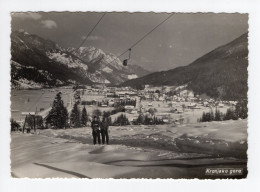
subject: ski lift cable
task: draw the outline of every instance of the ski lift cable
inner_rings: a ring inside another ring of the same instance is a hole
[[[87,39],[97,26],[101,21],[106,14],[105,12],[98,21],[87,35],[85,39],[84,37],[84,39],[81,43],[80,46],[76,49],[76,53],[78,51],[81,46],[85,43]]]
[[[147,33],[141,38],[137,41],[129,48],[122,53],[113,60],[110,62],[108,63],[111,63],[123,55],[129,51],[129,55],[130,55],[131,49],[137,45],[138,44],[149,35],[155,30],[159,27],[164,23],[176,13],[173,13],[169,15],[169,16],[156,26],[150,31]]]
[[[145,38],[149,35],[155,30],[159,27],[171,17],[176,13],[173,13],[171,14],[164,20],[156,26],[150,31],[146,34],[139,40],[135,43],[127,50],[126,49],[126,53],[129,49],[130,50],[143,40]]]
[[[131,47],[129,50],[129,60],[131,56]]]

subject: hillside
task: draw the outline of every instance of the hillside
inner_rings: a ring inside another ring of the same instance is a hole
[[[99,49],[92,47],[81,47],[78,52],[73,48],[67,49],[63,48],[56,43],[52,41],[44,39],[36,35],[33,35],[26,32],[20,32],[16,31],[11,33],[11,74],[12,88],[34,88],[58,86],[78,83],[91,85],[95,83],[114,84],[118,84],[130,79],[133,77],[140,77],[149,73],[148,71],[139,67],[131,65],[124,67],[121,61],[112,54],[108,54]]]
[[[248,88],[247,84],[248,74],[247,70],[248,64],[248,34],[246,33],[229,43],[223,46],[217,48],[196,60],[188,66],[178,67],[171,70],[153,73],[143,77],[127,81],[121,84],[123,86],[129,86],[140,89],[146,84],[159,86],[162,85],[179,85],[188,84],[188,88],[199,94],[205,93],[211,97],[232,100],[247,97],[247,92]]]
[[[91,72],[100,71],[100,74],[105,77],[113,84],[118,84],[127,80],[134,78],[141,77],[148,74],[150,72],[149,71],[142,68],[142,67],[135,65],[122,66],[122,61],[115,56],[115,55],[110,53],[106,53],[100,49],[95,48],[95,47],[90,46],[88,47],[80,47],[76,52],[76,48],[68,48],[67,50],[83,60],[83,61],[88,63],[89,71]]]

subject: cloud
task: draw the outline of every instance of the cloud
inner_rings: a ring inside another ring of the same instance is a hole
[[[170,50],[172,47],[173,49],[173,45],[169,45]]]
[[[89,35],[88,40],[94,41],[99,40],[103,40],[103,37],[97,36],[90,36]]]
[[[34,13],[28,12],[30,13],[12,13],[12,16],[18,18],[20,18],[24,20],[26,19],[39,20],[42,18],[42,15],[38,13]]]
[[[86,39],[86,36],[81,36],[81,39],[84,40]]]
[[[41,23],[43,26],[43,27],[48,29],[57,28],[57,25],[55,21],[51,20],[42,20]]]
[[[95,36],[90,36],[87,38],[86,36],[84,35],[80,37],[82,38],[80,39],[85,40],[86,39],[92,41],[100,41],[104,39],[104,38],[99,36],[93,35]]]

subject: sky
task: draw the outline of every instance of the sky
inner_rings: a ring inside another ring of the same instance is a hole
[[[216,13],[176,13],[135,46],[132,50],[129,64],[134,64],[139,65],[151,71],[169,70],[179,66],[184,66],[189,64],[200,57],[216,48],[233,40],[248,31],[248,14],[230,13],[214,14]],[[77,12],[73,13],[69,12],[26,12],[22,13],[11,13],[12,20],[11,23],[12,30],[23,30],[31,34],[35,34],[54,41],[64,48],[73,47],[78,47],[99,20],[103,14],[99,12]],[[93,46],[101,49],[107,53],[112,53],[118,56],[130,47],[156,26],[168,17],[171,13],[120,13],[112,12],[106,14],[94,30],[86,40],[83,46]],[[128,53],[120,57],[121,60],[128,58]]]

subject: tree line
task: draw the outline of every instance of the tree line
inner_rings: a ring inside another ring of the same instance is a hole
[[[147,115],[140,114],[137,119],[133,121],[133,124],[136,125],[155,125],[164,124],[164,122],[162,118],[157,118],[156,116],[150,117]]]
[[[130,105],[136,107],[136,100],[121,100],[116,102],[111,106],[116,107],[121,107],[119,106],[123,107],[127,105]],[[103,102],[93,100],[91,101],[81,101],[81,105],[96,105],[100,107],[103,105],[109,105],[109,101],[101,101]]]
[[[217,121],[234,120],[242,119],[246,119],[248,116],[247,100],[241,100],[236,104],[235,109],[231,108],[227,109],[227,112],[225,113],[220,112],[216,107],[216,109],[215,111],[211,110],[210,112],[203,112],[202,117],[198,119],[198,122],[204,122]]]
[[[50,124],[53,128],[58,128],[74,127],[78,127],[87,126],[87,123],[90,119],[85,106],[83,107],[81,111],[80,111],[79,107],[79,103],[76,102],[74,105],[70,115],[69,115],[67,110],[61,98],[61,92],[56,95],[56,96],[53,102],[51,111],[50,111],[46,120],[46,123]],[[98,109],[94,110],[92,114],[92,117],[96,116],[99,120],[101,116],[103,117],[102,121],[106,120],[109,125],[119,124],[118,123],[118,122],[122,122],[120,124],[124,125],[129,123],[124,123],[126,118],[122,116],[122,115],[115,119],[115,120],[113,124],[110,116],[120,112],[125,112],[125,110],[124,106],[119,105],[115,107],[114,108],[114,109],[110,111],[103,111],[103,113]]]

